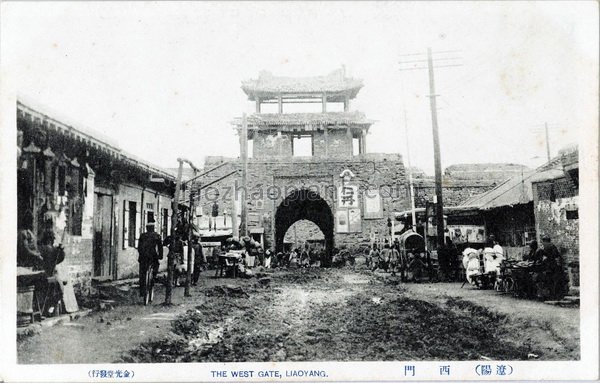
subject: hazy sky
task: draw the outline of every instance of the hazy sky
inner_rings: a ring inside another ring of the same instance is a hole
[[[123,149],[166,168],[176,166],[176,157],[184,156],[199,164],[205,155],[238,156],[239,149],[230,121],[244,112],[253,113],[254,106],[240,89],[242,79],[256,78],[260,70],[267,69],[277,75],[296,76],[323,75],[344,65],[350,75],[363,79],[365,85],[351,106],[377,121],[368,137],[368,152],[407,152],[403,112],[405,108],[411,140],[411,163],[431,173],[433,162],[427,74],[426,70],[402,71],[399,61],[425,58],[405,54],[424,53],[429,45],[435,51],[458,50],[437,57],[461,57],[462,66],[441,68],[435,72],[443,166],[468,162],[510,162],[536,166],[545,161],[544,121],[550,124],[550,146],[554,155],[562,145],[578,140],[578,135],[597,126],[598,16],[596,2],[577,3],[461,2],[381,2],[285,3],[109,2],[87,3],[20,2],[2,3],[2,58],[6,74],[13,79],[19,92],[40,105],[115,139]]]

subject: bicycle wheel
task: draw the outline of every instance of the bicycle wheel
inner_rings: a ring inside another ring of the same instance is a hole
[[[146,305],[151,302],[152,302],[153,294],[154,281],[153,278],[153,268],[150,264],[146,272],[145,279],[145,287],[143,296],[144,298],[144,305]]]

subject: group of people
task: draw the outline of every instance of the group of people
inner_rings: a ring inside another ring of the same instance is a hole
[[[382,249],[380,251],[378,244],[374,244],[365,257],[365,263],[367,267],[373,271],[380,270],[386,272],[390,272],[393,277],[399,272],[401,277],[404,281],[420,282],[425,278],[429,278],[429,272],[431,267],[429,258],[423,254],[416,251],[408,251],[405,256],[401,256],[399,249],[399,242],[397,241],[392,244],[385,242]]]
[[[523,256],[523,261],[507,260],[502,246],[491,236],[488,245],[478,249],[468,246],[464,249],[462,263],[464,268],[467,282],[479,286],[495,285],[498,289],[503,288],[499,284],[510,280],[513,284],[511,288],[517,296],[543,300],[548,299],[561,299],[568,291],[568,278],[565,271],[564,260],[560,252],[549,237],[543,237],[541,247],[535,239],[529,245],[529,252]]]
[[[59,307],[62,297],[64,285],[67,281],[62,281],[56,270],[57,265],[63,262],[65,254],[62,244],[55,245],[55,233],[50,229],[43,231],[40,242],[31,229],[22,228],[18,233],[17,250],[17,264],[18,268],[17,281],[19,284],[23,283],[27,284],[32,283],[35,285],[35,294],[41,297],[45,297],[46,304],[42,309],[42,316],[53,314]],[[28,278],[30,275],[36,275],[36,278]]]
[[[289,251],[275,253],[269,249],[265,250],[255,241],[245,236],[239,241],[230,239],[219,249],[213,253],[218,273],[227,269],[228,256],[220,256],[236,253],[234,264],[238,275],[252,275],[252,268],[259,266],[266,268],[304,268],[328,265],[328,255],[323,247],[306,246],[293,248]],[[564,295],[568,286],[568,279],[564,271],[564,261],[559,251],[549,238],[544,237],[540,248],[535,240],[530,243],[530,252],[523,257],[521,265],[522,272],[515,272],[515,277],[525,295],[542,299]],[[187,247],[191,246],[193,261],[192,285],[197,285],[202,270],[208,268],[208,263],[197,235],[193,236],[189,244],[176,232],[174,241],[169,237],[162,241],[160,235],[154,231],[154,222],[149,222],[145,233],[140,236],[138,245],[140,269],[140,286],[144,283],[144,276],[151,264],[155,274],[158,272],[159,260],[163,258],[163,246],[167,246],[175,261],[175,285],[181,284],[187,271],[185,256],[188,252]],[[397,241],[391,244],[387,242],[381,247],[374,243],[365,256],[365,265],[372,271],[381,270],[395,275],[399,272],[403,280],[419,282],[426,278],[431,279],[432,263],[428,254],[408,250],[401,253]],[[479,285],[486,281],[493,283],[505,274],[506,266],[504,249],[494,237],[490,236],[489,242],[484,246],[476,247],[468,243],[462,254],[462,266],[467,283]],[[59,263],[65,257],[61,247],[53,247],[54,238],[43,238],[41,252],[34,250],[27,233],[23,231],[19,244],[20,264],[35,264],[51,273],[48,263]],[[438,254],[439,272],[445,275],[450,273],[459,257],[456,248],[447,244]],[[355,257],[347,248],[336,249],[332,251],[331,265],[337,267],[354,264]]]
[[[296,268],[301,267],[305,268],[316,267],[320,267],[325,261],[326,252],[323,248],[317,248],[307,244],[303,247],[297,247],[285,252],[278,252],[276,255],[272,266],[282,268]]]
[[[138,254],[139,272],[140,296],[144,290],[145,280],[145,276],[148,270],[152,266],[153,277],[156,278],[159,270],[160,262],[163,258],[164,254],[163,247],[167,247],[169,252],[173,257],[175,266],[174,271],[174,286],[183,285],[187,271],[186,255],[188,254],[188,245],[191,246],[193,261],[192,285],[197,285],[201,272],[207,263],[205,257],[197,235],[192,236],[191,241],[184,241],[181,230],[176,230],[174,240],[169,236],[162,240],[160,235],[155,230],[155,222],[152,221],[147,223],[145,232],[141,234],[138,242]]]
[[[477,284],[481,281],[477,277],[484,275],[494,280],[500,273],[500,268],[504,259],[504,250],[497,240],[491,235],[489,240],[485,247],[480,247],[476,249],[468,244],[463,251],[463,257],[462,262],[466,277],[467,282],[471,284]]]
[[[560,252],[548,236],[542,239],[542,246],[540,247],[536,241],[532,241],[529,245],[530,249],[528,254],[524,255],[523,260],[526,266],[519,272],[515,273],[517,284],[521,286],[520,292],[524,295],[533,298],[542,299],[561,299],[568,291],[568,278],[566,274],[564,260]]]

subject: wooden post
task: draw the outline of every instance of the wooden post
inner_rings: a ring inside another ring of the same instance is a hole
[[[256,113],[261,113],[261,102],[259,98],[257,98],[256,101]]]
[[[238,212],[237,209],[237,197],[236,184],[234,181],[232,188],[234,191],[233,202],[231,210],[232,233],[233,238],[239,238],[239,227],[237,217]]]
[[[327,94],[324,92],[323,91],[322,98],[322,112],[325,113],[327,112]]]
[[[324,132],[325,150],[325,157],[328,157],[328,148],[329,144],[328,133],[328,128],[325,124],[324,128]]]
[[[171,305],[172,292],[174,272],[174,255],[172,249],[174,248],[175,240],[175,235],[177,223],[178,209],[178,204],[180,192],[182,173],[183,162],[182,159],[178,158],[179,165],[176,184],[174,199],[172,203],[171,237],[171,245],[168,254],[168,260],[167,281],[164,305]]]
[[[241,223],[240,221],[241,231],[240,236],[247,236],[247,208],[246,204],[247,182],[247,144],[248,140],[247,131],[247,120],[245,112],[243,116],[241,138],[241,145],[240,152],[241,150],[242,168],[242,187],[241,210]]]
[[[352,131],[350,127],[349,126],[346,130],[346,135],[348,139],[349,145],[349,151],[350,155],[353,155],[353,136]]]
[[[283,113],[283,103],[282,96],[280,93],[278,96],[278,113],[281,114]]]
[[[437,237],[438,250],[442,248],[445,244],[444,231],[443,206],[442,191],[441,155],[440,151],[439,132],[437,116],[436,98],[434,82],[434,75],[431,48],[428,48],[428,67],[429,71],[430,99],[430,105],[432,120],[433,143],[434,149],[435,182],[436,207]]]
[[[360,154],[366,155],[366,138],[367,134],[366,130],[362,130],[360,146]]]
[[[187,239],[188,243],[187,256],[187,268],[185,288],[184,292],[184,296],[189,297],[191,296],[190,291],[191,280],[192,274],[192,245],[191,247],[192,231],[193,231],[192,227],[194,212],[193,185],[193,181],[189,187],[190,191],[189,200],[189,205]],[[196,170],[194,170],[194,176],[196,176]]]
[[[350,108],[350,99],[348,94],[346,94],[344,100],[344,112],[348,112]]]

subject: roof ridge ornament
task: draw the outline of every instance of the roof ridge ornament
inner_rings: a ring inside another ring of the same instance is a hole
[[[342,171],[339,176],[345,181],[349,181],[356,176],[355,175],[350,169],[346,169]]]

